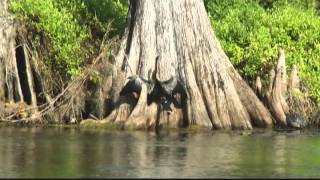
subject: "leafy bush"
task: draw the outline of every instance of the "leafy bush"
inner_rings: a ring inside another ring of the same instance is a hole
[[[319,74],[320,68],[320,19],[314,7],[316,0],[293,0],[289,1],[279,0],[204,0],[215,32],[220,40],[223,47],[232,62],[238,70],[247,80],[252,81],[258,74],[265,80],[268,72],[275,65],[279,49],[284,47],[289,71],[292,64],[297,64],[300,71],[299,76],[304,80],[311,91],[311,95],[320,102],[320,78]],[[121,35],[125,27],[128,5],[126,0],[12,0],[11,8],[17,17],[28,22],[35,27],[38,32],[43,32],[50,38],[53,48],[52,52],[53,57],[45,61],[54,66],[58,65],[70,75],[78,74],[88,58],[98,51],[96,47],[101,42],[110,22],[113,30],[111,36]]]
[[[104,36],[106,32],[109,32],[109,23],[112,22],[113,36],[121,34],[125,26],[125,19],[128,7],[127,1],[123,0],[38,0],[13,0],[10,5],[12,12],[20,19],[34,27],[35,27],[38,34],[44,33],[49,38],[53,48],[51,50],[51,56],[46,60],[46,64],[65,72],[72,76],[79,74],[87,59],[97,52]]]
[[[79,73],[82,64],[84,60],[85,54],[81,50],[81,44],[85,39],[89,37],[89,31],[86,27],[80,26],[77,20],[69,9],[65,7],[57,7],[58,1],[54,0],[16,0],[12,2],[10,7],[17,17],[28,22],[35,27],[37,32],[43,31],[50,38],[53,48],[53,59],[47,60],[47,63],[52,65],[57,65],[65,69],[71,75],[75,75]]]
[[[310,89],[311,96],[320,102],[320,18],[315,12],[313,7],[311,1],[298,3],[283,3],[286,1],[275,1],[272,6],[261,3],[263,0],[236,0],[222,1],[212,0],[207,2],[207,9],[215,32],[220,40],[225,51],[236,68],[248,80],[253,81],[256,76],[260,74],[265,80],[269,70],[275,65],[279,49],[284,47],[286,54],[287,67],[289,71],[292,64],[297,64],[299,68],[299,75]]]
[[[113,36],[122,34],[125,28],[126,24],[126,20],[128,9],[128,5],[129,5],[127,0],[83,0],[83,1],[87,7],[88,13],[96,19],[97,21],[103,25],[112,22],[112,26],[111,35]]]

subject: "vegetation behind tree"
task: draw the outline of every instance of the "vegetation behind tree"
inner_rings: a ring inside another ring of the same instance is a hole
[[[111,31],[109,35],[120,35],[124,28],[127,8],[124,2],[109,0],[52,0],[14,0],[11,4],[11,10],[21,21],[26,22],[31,29],[34,29],[35,39],[34,45],[39,46],[41,34],[49,38],[52,46],[50,54],[44,59],[47,65],[58,69],[63,72],[67,72],[71,76],[78,75],[81,70],[92,56],[96,54],[103,39],[105,34]],[[112,29],[110,29],[109,23],[112,22]]]
[[[275,64],[279,48],[285,48],[288,68],[293,64],[297,64],[299,68],[299,75],[310,90],[310,95],[320,103],[320,78],[319,74],[320,68],[320,18],[317,12],[317,2],[313,0],[289,0],[285,1],[279,0],[204,0],[214,30],[231,61],[244,78],[250,83],[259,75],[265,81],[269,71]],[[52,46],[50,53],[43,59],[47,65],[57,69],[62,72],[66,72],[70,76],[77,76],[86,64],[90,63],[90,59],[98,53],[99,48],[107,32],[107,38],[120,37],[126,25],[126,16],[128,9],[128,1],[123,0],[27,0],[12,0],[11,7],[12,12],[20,19],[28,23],[28,26],[33,28],[38,39],[44,34],[49,39]]]
[[[297,64],[299,69],[299,75],[305,84],[310,90],[310,95],[319,102],[320,98],[320,78],[319,74],[320,66],[320,35],[320,18],[317,14],[317,3],[313,0],[298,1],[294,0],[229,0],[225,1],[209,0],[206,3],[208,11],[214,30],[218,37],[225,51],[236,68],[251,84],[257,76],[261,76],[263,80],[267,80],[268,73],[275,65],[279,49],[284,48],[286,52],[287,69],[291,68],[291,64]]]

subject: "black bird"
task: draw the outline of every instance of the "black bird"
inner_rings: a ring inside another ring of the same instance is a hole
[[[177,93],[181,93],[186,94],[186,89],[184,83],[183,83],[174,76],[172,76],[169,80],[160,82],[159,80],[160,85],[163,90],[164,93],[170,96],[172,96]]]
[[[133,94],[133,97],[134,95],[135,99],[137,99],[139,94],[140,94],[142,88],[141,87],[141,83],[142,83],[140,78],[138,77],[140,76],[135,75],[128,77],[129,81],[126,84],[122,89],[120,92],[120,96],[124,96],[129,94]]]
[[[120,93],[120,96],[122,96],[133,93],[136,99],[138,98],[138,94],[142,93],[141,92],[142,87],[142,83],[144,83],[147,85],[148,91],[148,95],[149,95],[154,91],[155,87],[156,81],[151,79],[151,71],[150,69],[148,73],[150,78],[146,79],[140,76],[136,75],[135,75],[128,77],[129,80],[123,88]]]
[[[159,57],[156,57],[155,70],[152,72],[151,68],[148,72],[148,80],[142,77],[137,75],[135,75],[128,77],[129,80],[120,92],[120,96],[128,95],[132,94],[137,100],[142,88],[142,83],[146,84],[148,89],[148,93],[147,102],[149,106],[153,101],[161,104],[164,110],[168,111],[172,111],[170,106],[172,102],[176,107],[182,107],[184,101],[187,97],[187,93],[185,85],[175,76],[170,76],[172,77],[165,81],[160,81],[156,78],[157,64]]]
[[[169,80],[165,81],[161,81],[161,82],[157,80],[153,93],[151,95],[152,98],[158,100],[162,106],[163,110],[170,112],[172,111],[170,104],[173,103],[175,107],[182,108],[183,103],[187,96],[187,93],[185,87],[182,82],[177,79],[176,77],[172,76]]]

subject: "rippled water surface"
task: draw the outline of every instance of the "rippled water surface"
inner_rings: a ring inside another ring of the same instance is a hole
[[[84,177],[127,178],[142,178],[153,177],[158,178],[181,177],[219,178],[246,177],[316,177],[320,178],[320,133],[316,131],[298,131],[286,132],[266,131],[242,132],[234,131],[225,132],[221,131],[200,133],[182,132],[124,132],[93,131],[65,128],[0,128],[0,178],[27,177],[52,177],[56,178],[69,177],[79,178]]]

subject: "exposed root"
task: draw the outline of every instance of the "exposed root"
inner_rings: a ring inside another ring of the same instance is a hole
[[[84,70],[83,73],[70,82],[59,94],[52,98],[47,94],[45,94],[46,102],[37,106],[34,103],[30,106],[26,106],[22,109],[27,112],[32,112],[22,118],[19,111],[13,111],[10,113],[4,113],[1,120],[8,121],[22,120],[25,121],[42,121],[44,117],[49,116],[57,112],[60,114],[60,118],[69,113],[67,116],[71,119],[75,119],[72,114],[81,114],[81,108],[75,106],[75,104],[84,104],[84,100],[80,98],[81,91],[83,90],[86,82],[89,78],[90,73],[94,66],[101,60],[105,53],[101,53],[97,58],[93,60],[93,63]],[[8,109],[4,111],[10,111],[12,110]],[[60,122],[62,119],[57,120]],[[71,116],[70,114],[71,111]]]
[[[276,71],[272,69],[269,75],[269,84],[267,89],[265,89],[264,94],[261,90],[261,83],[258,78],[256,82],[257,91],[258,95],[263,102],[268,106],[274,118],[275,122],[274,122],[277,126],[284,127],[288,127],[288,121],[292,121],[299,120],[302,125],[306,124],[305,119],[312,116],[312,112],[315,108],[315,106],[312,102],[308,96],[307,90],[300,91],[297,66],[293,65],[289,80],[287,83],[286,71],[285,58],[284,50],[280,50],[279,55]],[[297,117],[304,117],[302,119]]]
[[[275,73],[275,77],[272,85],[269,85],[272,87],[270,92],[269,90],[267,98],[268,100],[269,106],[277,122],[280,126],[286,126],[287,124],[286,120],[286,116],[289,112],[289,106],[288,106],[284,96],[286,95],[287,89],[286,76],[285,59],[284,50],[280,50],[277,68]]]
[[[122,126],[122,128],[127,129],[154,129],[166,127],[171,127],[173,128],[182,127],[183,121],[182,109],[174,107],[173,103],[171,101],[171,110],[167,109],[163,107],[164,105],[157,101],[148,104],[148,89],[146,83],[141,83],[141,90],[138,95],[134,92],[120,96],[116,107],[108,117],[103,120],[104,123],[109,123]]]
[[[110,115],[106,118],[103,120],[106,122],[114,123],[122,125],[124,124],[126,120],[129,116],[131,111],[134,106],[135,103],[133,99],[127,97],[121,96],[119,99],[115,108]]]
[[[169,128],[184,127],[186,126],[185,123],[184,119],[183,110],[179,108],[172,107],[172,111],[159,111],[159,113],[160,113],[158,126],[161,128]]]

